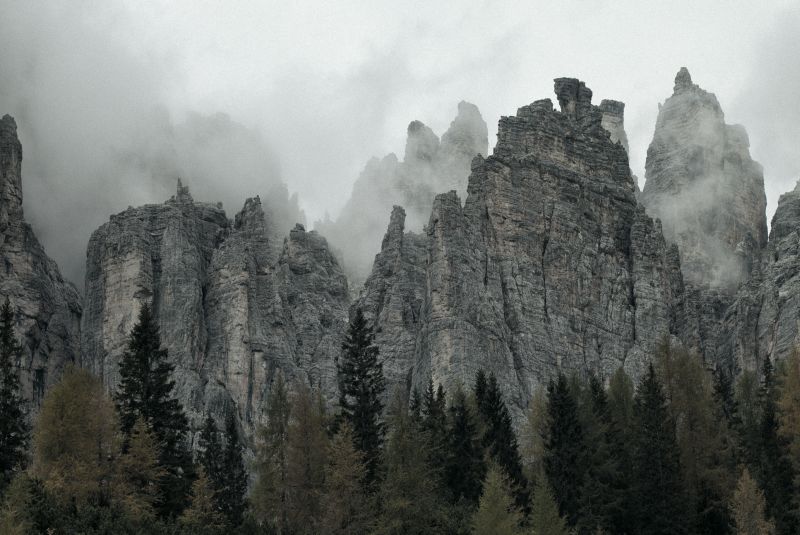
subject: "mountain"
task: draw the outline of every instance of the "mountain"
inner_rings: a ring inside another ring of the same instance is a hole
[[[323,237],[298,225],[281,242],[273,238],[280,233],[262,209],[260,198],[250,198],[232,222],[218,205],[195,202],[187,189],[179,183],[176,195],[164,203],[133,208],[116,215],[93,233],[87,252],[85,308],[82,320],[82,365],[100,376],[111,391],[118,382],[118,365],[142,302],[151,301],[161,330],[162,341],[176,367],[175,376],[178,396],[193,424],[199,428],[203,416],[210,413],[220,421],[230,412],[235,412],[248,438],[264,417],[264,405],[276,373],[282,372],[287,380],[322,386],[331,402],[336,391],[335,360],[347,319],[348,295],[347,280]]]
[[[25,220],[23,210],[22,167],[22,147],[17,135],[17,125],[12,117],[5,115],[0,121],[0,265],[3,273],[0,279],[0,297],[9,299],[15,314],[16,330],[23,349],[19,366],[23,396],[32,402],[34,408],[38,407],[47,388],[58,381],[65,366],[77,360],[80,350],[80,322],[82,307],[80,295],[75,286],[63,278],[57,265],[45,252],[31,227]]]
[[[396,207],[374,267],[357,303],[375,323],[378,343],[386,359],[384,365],[390,384],[424,386],[429,377],[451,390],[459,383],[470,384],[479,368],[494,372],[518,418],[533,391],[562,371],[584,375],[593,371],[607,378],[621,365],[636,378],[645,370],[656,344],[665,336],[684,336],[683,287],[677,248],[666,244],[659,225],[636,202],[636,187],[629,168],[620,121],[607,130],[609,107],[621,119],[621,107],[591,105],[592,91],[577,79],[561,78],[554,82],[560,111],[547,99],[520,108],[515,116],[500,119],[497,147],[491,156],[473,158],[464,206],[455,190],[437,196],[424,234],[403,233],[403,212]]]

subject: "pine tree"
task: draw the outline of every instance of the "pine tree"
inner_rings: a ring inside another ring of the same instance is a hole
[[[559,510],[551,487],[546,477],[542,474],[536,481],[534,485],[533,502],[531,520],[532,529],[528,531],[533,535],[568,535],[569,532],[564,518],[559,515]]]
[[[256,469],[257,479],[251,495],[251,503],[256,519],[266,527],[276,529],[278,533],[287,533],[288,523],[286,511],[287,495],[287,465],[288,431],[290,415],[290,408],[286,386],[282,374],[278,371],[267,400],[267,423],[259,432],[259,442],[256,454]]]
[[[364,452],[367,466],[367,485],[372,486],[377,481],[381,458],[381,450],[384,434],[384,425],[381,418],[383,409],[382,395],[384,395],[385,385],[378,349],[373,342],[373,333],[362,313],[361,309],[357,309],[342,346],[343,353],[337,363],[340,396],[339,401],[342,416],[352,426],[357,448]]]
[[[459,386],[455,392],[449,412],[450,419],[448,435],[449,439],[449,446],[445,463],[445,481],[453,501],[457,503],[463,500],[470,506],[476,506],[480,498],[482,490],[482,483],[485,477],[486,469],[483,450],[474,416],[463,391]]]
[[[195,535],[222,535],[225,531],[225,519],[216,506],[213,487],[203,467],[201,467],[191,489],[191,500],[189,505],[183,512],[179,519],[179,523],[183,528],[185,533]]]
[[[242,524],[246,507],[246,499],[248,476],[243,459],[242,446],[240,441],[235,418],[233,412],[229,412],[226,417],[225,435],[226,441],[222,459],[222,476],[217,491],[217,502],[220,509],[227,520],[229,526],[236,527]]]
[[[161,465],[166,469],[166,476],[162,478],[161,497],[159,508],[163,517],[177,516],[186,505],[193,476],[192,457],[186,442],[188,422],[181,405],[173,393],[175,383],[172,377],[174,365],[168,361],[168,351],[161,347],[159,328],[148,303],[143,303],[136,324],[131,332],[127,350],[120,361],[120,380],[115,398],[124,436],[129,437],[136,420],[141,417],[157,438]]]
[[[573,527],[577,523],[581,498],[581,490],[584,483],[586,469],[585,446],[582,428],[578,418],[578,409],[564,374],[559,374],[558,378],[548,386],[548,404],[549,426],[544,463],[545,471],[553,489],[560,513]]]
[[[16,367],[21,355],[21,347],[15,338],[14,329],[14,315],[7,297],[0,311],[0,496],[13,477],[14,473],[25,467],[27,460],[26,450],[29,439],[30,431],[19,390],[19,377]]]
[[[424,450],[420,445],[424,440],[420,430],[410,417],[407,398],[399,392],[394,398],[390,410],[391,432],[388,439],[385,453],[386,475],[381,488],[381,499],[383,506],[376,533],[394,535],[432,533],[444,532],[447,524],[447,518],[440,489],[437,485],[435,479],[430,477],[431,468]]]
[[[119,457],[114,466],[114,501],[120,504],[128,517],[144,525],[149,525],[154,522],[161,478],[165,476],[165,471],[158,463],[157,440],[147,427],[143,419],[139,418],[132,429],[127,452]]]
[[[343,422],[330,443],[327,468],[325,474],[325,485],[322,500],[322,515],[320,525],[320,532],[332,535],[365,535],[371,531],[370,512],[367,496],[364,492],[363,482],[366,477],[366,468],[363,452],[355,448],[352,429],[348,423]]]
[[[472,523],[472,535],[516,535],[521,533],[520,525],[523,521],[523,516],[516,503],[511,491],[511,486],[504,473],[503,469],[493,463],[488,470],[477,510],[473,516]]]
[[[787,445],[778,432],[778,419],[777,402],[779,394],[776,387],[772,364],[768,356],[763,363],[762,383],[759,393],[761,407],[760,438],[760,459],[759,482],[764,490],[767,506],[767,512],[774,520],[778,534],[797,533],[798,526],[794,484],[794,470],[789,458]]]
[[[318,391],[313,393],[306,384],[300,384],[292,404],[292,416],[289,424],[287,440],[287,501],[286,505],[288,522],[291,532],[297,534],[314,534],[318,532],[318,523],[322,513],[321,506],[327,457],[328,439],[326,432],[326,417],[324,403]]]
[[[744,468],[735,490],[731,505],[731,515],[734,521],[736,535],[772,535],[776,532],[774,524],[765,518],[765,503],[764,494],[750,475],[748,469]]]
[[[529,503],[529,496],[527,488],[527,481],[523,473],[516,436],[514,432],[509,412],[504,401],[494,374],[490,374],[488,382],[480,371],[476,377],[475,394],[478,407],[484,426],[483,444],[490,456],[509,476],[513,485],[516,502],[520,508],[527,508]]]
[[[679,460],[679,451],[676,441],[674,424],[670,418],[662,388],[652,363],[636,391],[634,411],[634,424],[633,475],[631,485],[632,506],[637,526],[636,532],[657,535],[675,535],[687,533],[686,504]]]

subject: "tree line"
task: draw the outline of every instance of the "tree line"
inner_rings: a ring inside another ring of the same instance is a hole
[[[13,316],[7,301],[0,315],[0,487],[3,497],[0,524],[1,533],[306,534],[657,534],[795,534],[800,527],[800,356],[795,354],[775,367],[768,358],[759,373],[742,372],[735,383],[728,375],[708,371],[698,357],[663,341],[638,385],[620,368],[609,378],[560,374],[534,393],[524,417],[513,420],[496,376],[479,371],[471,381],[448,392],[430,380],[425,388],[386,393],[380,355],[367,319],[357,310],[349,326],[338,362],[339,400],[332,411],[319,389],[305,383],[288,384],[278,371],[271,385],[263,426],[257,427],[253,458],[246,461],[233,407],[224,422],[205,419],[195,448],[190,448],[188,420],[176,396],[172,370],[150,307],[143,306],[120,364],[118,389],[109,397],[99,380],[83,369],[70,368],[45,397],[34,429],[28,427],[15,366],[20,350],[13,333]]]

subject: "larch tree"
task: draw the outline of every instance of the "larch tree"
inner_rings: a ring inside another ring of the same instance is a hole
[[[523,516],[511,491],[511,483],[501,467],[492,462],[488,469],[478,507],[472,518],[472,535],[517,535],[522,533],[521,526]]]
[[[259,429],[259,442],[257,446],[255,468],[257,479],[250,498],[251,505],[256,518],[262,525],[275,530],[279,533],[286,533],[288,528],[287,509],[287,457],[290,408],[288,393],[282,374],[278,372],[273,382],[267,401],[267,424]]]
[[[114,476],[114,463],[120,453],[118,420],[111,400],[99,380],[86,370],[70,367],[65,372],[60,382],[49,391],[43,401],[34,432],[34,448],[33,473],[43,481],[45,488],[66,503],[73,503],[80,506],[108,501]]]
[[[310,535],[319,532],[318,524],[322,515],[321,502],[323,493],[328,450],[328,437],[326,431],[327,420],[324,403],[319,391],[313,391],[306,384],[300,384],[293,399],[291,416],[288,429],[287,442],[287,507],[288,524],[292,533]]]
[[[364,535],[371,532],[373,516],[368,497],[364,490],[364,482],[367,473],[363,452],[355,448],[353,433],[349,423],[343,421],[329,444],[328,462],[325,473],[325,484],[322,499],[322,512],[320,522],[320,532],[332,535]]]
[[[555,499],[553,491],[546,476],[542,474],[536,481],[534,485],[532,510],[530,522],[531,527],[529,531],[532,535],[568,535],[569,531],[565,520],[559,513],[558,505]]]
[[[735,489],[730,507],[736,535],[773,535],[775,531],[775,525],[765,517],[765,500],[764,495],[757,483],[750,474],[746,466],[743,470]]]
[[[115,502],[119,503],[123,510],[129,518],[145,525],[151,524],[156,516],[156,508],[159,497],[160,480],[167,472],[159,465],[158,458],[157,440],[142,418],[138,418],[132,429],[127,451],[119,457],[114,466],[114,486],[112,494]]]

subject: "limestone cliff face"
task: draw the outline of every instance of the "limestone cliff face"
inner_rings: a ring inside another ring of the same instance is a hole
[[[23,396],[32,402],[32,408],[36,410],[47,387],[57,382],[66,363],[75,361],[79,354],[80,336],[81,299],[74,285],[64,280],[55,262],[47,256],[30,226],[25,222],[22,203],[22,148],[17,136],[17,127],[13,118],[7,115],[0,119],[0,272],[0,299],[8,298],[15,312],[16,332],[23,348],[23,355],[19,364]]]
[[[464,193],[471,160],[477,154],[486,154],[488,149],[488,129],[476,106],[462,101],[458,106],[458,114],[440,140],[432,130],[420,121],[413,121],[408,125],[407,138],[403,162],[392,153],[380,160],[374,159],[369,162],[354,186],[352,195],[336,221],[317,222],[315,228],[330,239],[332,245],[340,252],[346,269],[358,286],[368,277],[375,255],[379,252],[387,216],[395,205],[402,205],[406,212],[406,227],[419,232],[428,219],[435,194],[455,189]]]
[[[118,366],[141,303],[151,299],[161,328],[162,342],[176,366],[177,393],[192,422],[197,425],[206,412],[221,419],[228,411],[236,412],[248,437],[263,416],[264,401],[278,369],[290,380],[302,380],[322,387],[330,398],[335,390],[335,361],[347,316],[347,282],[323,238],[298,226],[282,244],[276,243],[258,198],[249,199],[234,221],[229,221],[219,206],[194,202],[186,189],[178,185],[178,194],[163,204],[132,208],[113,217],[93,234],[87,251],[86,304],[83,319],[83,365],[98,374],[111,390],[118,382]]]
[[[680,248],[683,273],[688,283],[698,287],[716,287],[732,292],[748,277],[759,251],[767,244],[766,200],[761,166],[750,158],[748,137],[742,126],[725,124],[723,113],[716,97],[693,83],[687,70],[683,67],[676,77],[673,95],[660,107],[653,140],[648,150],[646,164],[646,180],[641,199],[649,214],[661,220],[665,236]]]
[[[755,267],[753,277],[741,287],[732,306],[728,309],[722,327],[716,339],[722,363],[735,372],[747,369],[759,370],[765,358],[779,360],[789,356],[794,349],[800,346],[800,268],[800,182],[794,190],[782,195],[772,221],[769,243]]]
[[[403,340],[381,348],[394,383],[408,376],[410,384],[421,386],[430,378],[451,390],[458,382],[470,384],[479,368],[495,372],[518,418],[533,390],[560,371],[583,373],[595,371],[607,377],[620,365],[637,378],[646,367],[653,347],[663,335],[684,335],[683,284],[677,250],[665,243],[659,226],[638,206],[624,146],[605,128],[602,109],[591,104],[591,91],[579,80],[564,78],[554,81],[561,111],[554,110],[551,100],[541,100],[519,109],[515,117],[502,117],[493,156],[473,159],[466,201],[463,208],[456,191],[436,196],[424,238],[427,254],[423,263],[420,239],[412,234],[401,235],[396,210],[371,276],[358,303],[368,312],[384,340]]]

